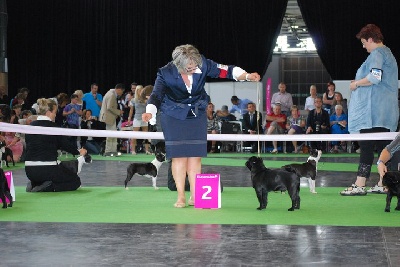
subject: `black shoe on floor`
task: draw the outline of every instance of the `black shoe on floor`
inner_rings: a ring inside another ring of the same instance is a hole
[[[26,188],[26,192],[31,192],[33,188],[31,181],[28,181]]]

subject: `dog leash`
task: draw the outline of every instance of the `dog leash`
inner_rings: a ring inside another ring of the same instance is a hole
[[[260,133],[259,131],[260,127],[258,126],[258,122],[260,119],[260,113],[259,109],[261,100],[260,97],[260,84],[258,81],[256,86],[257,94],[257,105],[256,110],[257,114],[256,118],[257,118],[256,122],[257,130],[257,134],[258,138],[257,143],[257,154],[259,158],[260,156]]]

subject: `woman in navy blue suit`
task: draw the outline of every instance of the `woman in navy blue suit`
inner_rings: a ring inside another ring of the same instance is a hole
[[[166,144],[166,153],[168,158],[172,159],[172,173],[177,186],[178,198],[174,206],[178,208],[186,207],[186,199],[184,190],[186,175],[188,176],[190,184],[190,198],[187,205],[194,205],[195,175],[201,173],[201,158],[207,156],[207,124],[206,109],[210,99],[204,88],[206,77],[233,79],[237,81],[259,81],[261,76],[257,73],[248,73],[239,67],[219,64],[206,58],[192,45],[182,45],[175,48],[172,54],[172,61],[158,70],[154,88],[146,107],[146,112],[142,116],[142,120],[154,125],[157,111],[161,110],[161,123]]]

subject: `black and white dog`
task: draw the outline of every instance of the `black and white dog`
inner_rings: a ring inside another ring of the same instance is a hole
[[[313,149],[311,150],[310,151],[310,155],[305,163],[299,164],[291,164],[283,166],[282,168],[290,172],[296,173],[296,175],[300,178],[305,177],[303,178],[308,178],[310,192],[316,194],[315,187],[315,181],[317,173],[317,167],[320,157],[321,159],[322,151],[320,150]]]
[[[294,209],[300,209],[300,198],[299,194],[300,190],[300,180],[295,173],[290,172],[280,169],[269,169],[264,166],[263,161],[260,157],[252,156],[247,161],[245,165],[251,172],[251,180],[257,196],[260,205],[257,209],[259,210],[266,209],[268,202],[268,192],[273,191],[288,191],[290,197],[292,201],[292,205],[287,211],[294,211]]]
[[[13,203],[13,199],[11,194],[10,192],[10,188],[9,186],[3,170],[3,169],[0,168],[0,199],[1,199],[3,204],[2,208],[4,209],[8,207],[12,207]],[[7,206],[6,197],[10,200],[10,202]]]
[[[61,161],[60,164],[61,165],[66,168],[71,170],[74,173],[80,174],[83,164],[87,164],[92,163],[92,159],[91,155],[87,154],[86,154],[83,156],[84,162],[80,162],[79,158],[76,160],[65,161]]]
[[[384,187],[385,185],[388,189],[387,193],[386,202],[385,212],[390,212],[390,207],[391,201],[393,196],[396,196],[398,201],[395,210],[400,210],[400,172],[398,171],[389,171],[384,174],[382,182]]]
[[[9,159],[10,157],[13,164],[14,167],[15,165],[15,163],[13,157],[13,153],[11,149],[7,147],[6,148],[6,144],[4,141],[0,141],[0,166],[2,169],[3,165],[3,161],[5,161],[6,166],[9,167],[8,161],[8,157]]]
[[[127,176],[124,183],[125,185],[125,189],[128,189],[127,184],[132,178],[134,174],[136,174],[147,177],[152,178],[152,185],[156,191],[159,189],[156,184],[159,171],[162,164],[166,159],[165,146],[165,142],[160,142],[153,146],[155,153],[155,159],[150,163],[132,163],[128,166],[127,171]]]

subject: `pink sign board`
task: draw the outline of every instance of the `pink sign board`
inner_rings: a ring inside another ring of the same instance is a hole
[[[266,113],[269,114],[271,111],[271,78],[269,78],[267,79],[266,90],[266,98],[265,96],[266,102],[266,106],[265,104],[266,109]]]
[[[221,197],[220,178],[220,174],[196,174],[195,193],[195,208],[204,209],[216,209],[221,208]]]
[[[13,197],[13,201],[15,201],[15,190],[13,182],[12,172],[10,171],[5,171],[4,173],[7,180],[8,184],[10,188],[10,192],[12,197]],[[7,204],[8,203],[10,203],[9,199],[6,197]],[[2,203],[2,201],[0,198],[0,203]]]

